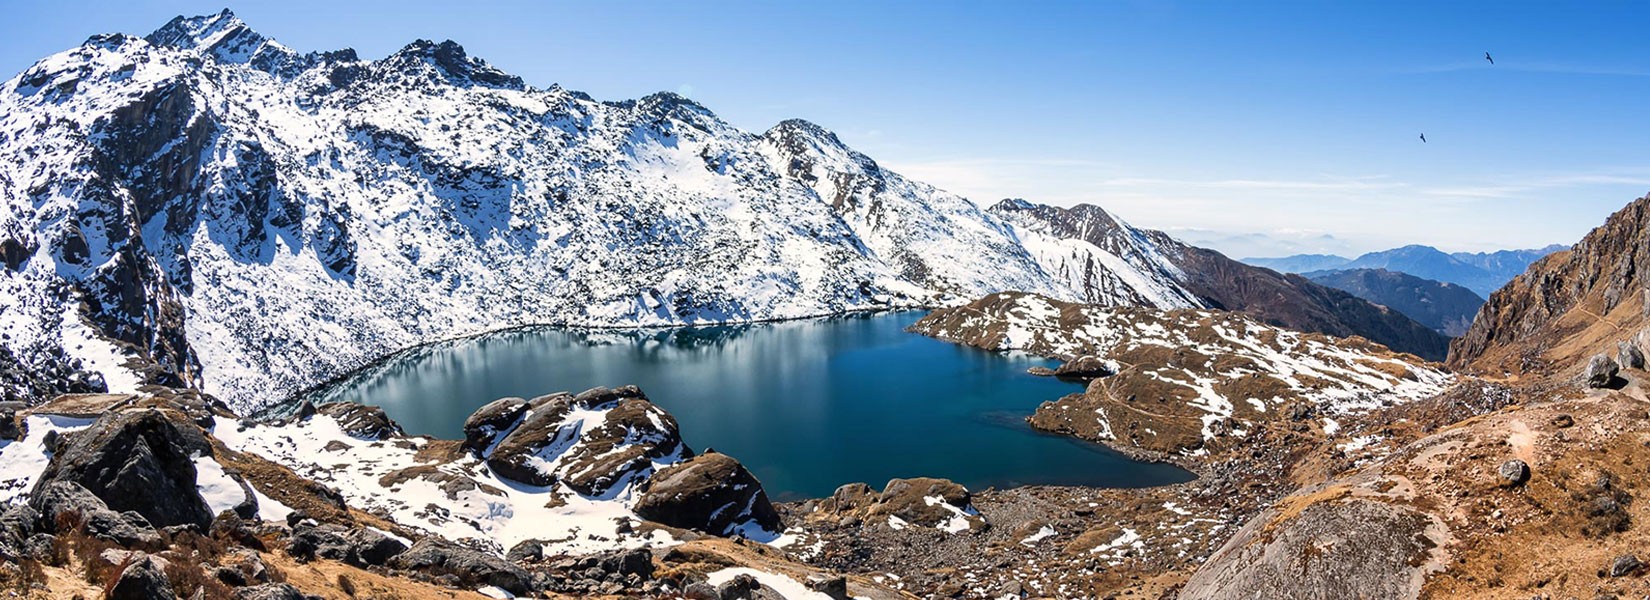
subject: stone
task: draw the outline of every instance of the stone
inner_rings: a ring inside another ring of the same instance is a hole
[[[1632,554],[1625,554],[1616,557],[1612,560],[1609,573],[1611,577],[1621,577],[1631,575],[1643,568],[1643,564],[1637,556]]]
[[[827,595],[833,600],[849,600],[846,577],[839,575],[833,576],[818,576],[810,577],[805,583],[805,587],[809,590]]]
[[[761,583],[749,574],[740,574],[716,587],[719,600],[751,600],[754,592],[761,588]]]
[[[387,416],[380,407],[346,402],[322,404],[314,409],[317,414],[329,416],[336,420],[347,434],[358,439],[379,441],[404,435],[402,428]]]
[[[1529,465],[1520,459],[1512,459],[1506,461],[1501,464],[1498,470],[1500,477],[1504,484],[1514,486],[1525,484],[1529,479],[1531,473]]]
[[[1036,376],[1041,376],[1046,377],[1055,375],[1055,370],[1044,366],[1032,366],[1027,369],[1027,373]]]
[[[0,440],[19,440],[26,436],[26,432],[18,413],[27,407],[23,402],[0,402]]]
[[[1115,374],[1116,370],[1109,361],[1090,355],[1081,355],[1061,365],[1055,369],[1053,374],[1057,377],[1077,379],[1089,379],[1105,377]]]
[[[971,493],[964,487],[950,480],[934,478],[892,479],[886,484],[870,514],[895,516],[909,523],[929,527],[939,527],[964,525],[971,530],[984,530],[989,526],[971,505]]]
[[[1635,341],[1628,340],[1618,342],[1617,361],[1621,368],[1638,369],[1644,369],[1646,363],[1644,353]]]
[[[286,550],[288,554],[300,560],[312,560],[316,558],[336,560],[359,567],[378,566],[386,564],[392,559],[407,550],[407,546],[401,542],[376,531],[362,527],[348,528],[334,524],[309,525],[301,523],[293,528]]]
[[[756,478],[734,458],[718,453],[707,453],[662,469],[653,475],[633,508],[635,513],[645,519],[671,526],[702,531],[716,535],[729,535],[741,524],[749,523],[771,531],[781,530],[780,518]]]
[[[501,433],[507,432],[526,411],[530,407],[527,400],[515,397],[506,397],[491,402],[472,413],[466,420],[463,426],[465,437],[463,447],[479,453],[488,449]]]
[[[70,481],[54,481],[38,487],[30,495],[29,505],[36,518],[35,527],[38,531],[65,533],[59,529],[66,526],[73,526],[93,537],[113,542],[122,546],[158,546],[162,540],[161,535],[143,515],[135,511],[115,513],[99,498],[77,483]]]
[[[162,568],[153,557],[139,554],[137,558],[129,563],[120,573],[106,595],[107,600],[156,600],[175,599],[176,595]]]
[[[268,583],[255,586],[242,588],[235,590],[233,596],[234,600],[305,600],[305,596],[295,587],[286,583]]]
[[[543,540],[529,539],[518,543],[509,550],[506,554],[506,559],[512,562],[518,563],[529,562],[536,562],[543,559],[543,546],[545,542]]]
[[[1560,429],[1572,427],[1575,422],[1573,417],[1568,414],[1560,414],[1553,417],[1551,420],[1552,425]]]
[[[1593,388],[1603,388],[1611,385],[1619,372],[1619,367],[1615,361],[1603,354],[1597,354],[1590,359],[1584,372],[1583,379],[1587,386]]]
[[[614,389],[594,388],[576,395],[560,394],[537,398],[527,404],[532,409],[487,452],[487,465],[496,473],[506,478],[536,486],[547,486],[559,482],[586,496],[603,496],[617,484],[628,481],[652,468],[654,461],[671,456],[689,457],[693,453],[681,442],[675,418],[653,404],[633,385]],[[564,421],[575,410],[605,412],[600,424],[584,423],[583,430],[574,429]],[[566,447],[548,468],[540,452],[552,447]],[[472,430],[478,443],[485,439],[489,426],[478,426]],[[507,413],[514,410],[505,405],[496,408]]]
[[[187,524],[205,532],[214,517],[196,489],[196,472],[192,457],[212,454],[212,449],[200,429],[187,419],[175,420],[171,416],[183,417],[181,412],[154,409],[107,412],[85,430],[72,434],[50,461],[36,486],[36,490],[62,480],[77,483],[101,500],[113,511],[137,511],[149,522],[160,527]]]
[[[497,557],[435,537],[430,537],[419,541],[406,551],[399,554],[389,561],[388,566],[398,569],[423,572],[433,576],[452,575],[462,584],[473,588],[489,585],[495,586],[518,595],[529,594],[531,577],[524,569]]]
[[[687,600],[720,600],[720,597],[715,587],[703,582],[696,582],[686,586],[683,591],[683,597]]]

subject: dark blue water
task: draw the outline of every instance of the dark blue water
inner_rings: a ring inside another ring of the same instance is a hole
[[[509,332],[435,346],[408,354],[323,392],[317,401],[346,400],[381,406],[411,433],[462,438],[462,422],[474,409],[496,398],[634,384],[678,419],[684,439],[695,449],[711,447],[742,460],[776,500],[826,496],[843,483],[862,481],[879,488],[890,478],[924,476],[949,478],[976,490],[991,486],[1049,484],[1136,487],[1186,481],[1191,475],[1174,467],[1134,462],[1099,445],[1033,431],[1022,420],[1041,402],[1081,390],[1076,384],[1025,374],[1026,367],[1053,364],[1040,359],[983,351],[904,332],[923,313],[905,312],[776,323],[644,331],[541,329]]]

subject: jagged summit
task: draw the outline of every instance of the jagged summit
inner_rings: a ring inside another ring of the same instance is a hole
[[[258,37],[263,37],[252,30],[229,9],[227,8],[216,14],[188,17],[179,15],[163,26],[146,36],[145,40],[154,45],[188,49],[209,46],[226,36],[243,35],[243,31]]]
[[[438,81],[459,86],[472,85],[517,90],[526,88],[522,79],[498,69],[478,58],[470,57],[462,46],[450,39],[437,43],[430,40],[418,39],[379,62],[381,66],[415,77],[434,77]]]

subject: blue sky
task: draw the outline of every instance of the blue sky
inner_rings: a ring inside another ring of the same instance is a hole
[[[301,51],[354,47],[366,58],[380,58],[415,38],[448,39],[539,87],[556,83],[606,99],[634,98],[659,90],[683,91],[738,126],[757,132],[791,116],[816,121],[890,168],[988,204],[1008,195],[1055,204],[1098,203],[1138,225],[1161,228],[1238,256],[1312,250],[1351,253],[1408,243],[1427,243],[1454,251],[1571,243],[1624,204],[1649,190],[1650,92],[1650,8],[1641,3],[1471,2],[1082,2],[1078,3],[868,2],[359,2],[294,0],[229,5],[250,26]],[[0,70],[11,75],[98,32],[148,33],[176,14],[206,14],[223,8],[220,2],[63,2],[10,5],[0,29]]]

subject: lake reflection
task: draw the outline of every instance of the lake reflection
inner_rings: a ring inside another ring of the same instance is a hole
[[[381,406],[410,433],[460,439],[464,417],[492,399],[634,384],[678,419],[684,439],[695,449],[711,447],[742,460],[776,500],[826,496],[843,483],[863,481],[878,487],[893,477],[935,476],[953,479],[974,490],[1030,483],[1132,487],[1186,481],[1191,475],[1174,467],[1137,463],[1096,445],[1033,431],[1022,420],[1041,402],[1082,390],[1078,385],[1025,374],[1026,367],[1051,364],[1041,359],[988,352],[942,342],[903,331],[923,313],[903,312],[777,323],[656,330],[577,330],[550,328],[514,331],[424,348],[399,357],[318,394],[316,401],[346,400]]]

